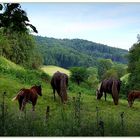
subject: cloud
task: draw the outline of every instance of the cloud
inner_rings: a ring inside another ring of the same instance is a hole
[[[45,3],[43,7],[41,6],[36,5],[35,9],[34,4],[30,4],[31,8],[29,6],[27,12],[29,16],[29,18],[32,24],[37,27],[38,32],[39,30],[39,35],[40,35],[59,38],[78,38],[85,39],[114,46],[117,47],[127,48],[132,46],[131,45],[136,42],[135,41],[136,36],[139,32],[140,26],[140,4],[126,3],[93,3],[87,4],[89,3],[79,4],[81,3],[75,4],[62,4],[55,4],[57,3],[51,4]],[[38,8],[38,11],[36,11],[36,8]]]

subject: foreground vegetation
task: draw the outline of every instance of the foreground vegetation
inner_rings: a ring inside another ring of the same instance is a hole
[[[52,91],[49,84],[42,83],[43,92],[43,96],[39,97],[35,112],[31,112],[31,105],[27,104],[25,112],[20,114],[18,107],[18,102],[13,102],[10,100],[14,97],[21,87],[29,88],[33,85],[22,84],[11,78],[4,76],[0,76],[1,81],[0,86],[1,105],[3,105],[2,102],[3,91],[6,91],[5,102],[4,117],[2,113],[2,107],[0,114],[1,120],[0,135],[13,136],[73,136],[104,136],[102,135],[109,136],[139,136],[140,122],[139,124],[140,107],[139,109],[140,103],[136,101],[133,108],[128,108],[127,101],[121,99],[119,105],[115,106],[112,101],[111,97],[108,97],[106,103],[103,98],[101,101],[97,101],[94,92],[91,94],[87,94],[85,89],[81,94],[80,102],[78,96],[78,91],[74,93],[74,92],[69,91],[69,100],[66,105],[62,105],[58,96],[55,102],[53,100]],[[48,105],[50,108],[50,112],[46,115],[46,111]],[[73,97],[76,97],[76,101],[73,100]],[[121,114],[124,112],[123,117]],[[2,123],[4,119],[4,124]],[[10,86],[15,85],[17,86]]]

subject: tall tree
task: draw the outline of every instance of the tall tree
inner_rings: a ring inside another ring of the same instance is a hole
[[[140,54],[139,56],[140,52],[140,42],[136,43],[131,47],[131,49],[129,51],[129,56],[128,71],[130,72],[129,81],[129,87],[132,89],[139,89],[140,91]]]
[[[87,80],[87,84],[94,89],[97,89],[98,87],[99,82],[98,77],[98,69],[95,67],[91,67],[87,68],[88,77]]]
[[[107,71],[108,70],[112,67],[113,63],[111,59],[99,59],[98,62],[98,70],[99,80],[103,80],[104,79],[104,75]]]
[[[80,83],[86,80],[88,76],[88,74],[86,68],[82,67],[73,67],[70,69],[71,73],[71,80],[75,82],[79,85],[80,85]]]
[[[5,30],[4,31],[8,29],[13,30],[11,31],[23,32],[27,32],[28,30],[27,26],[28,27],[29,26],[36,34],[37,32],[37,31],[35,27],[31,24],[30,25],[29,20],[25,11],[21,9],[21,5],[18,3],[4,3],[3,5],[5,10],[4,11],[4,12],[0,14],[0,27],[4,27]]]

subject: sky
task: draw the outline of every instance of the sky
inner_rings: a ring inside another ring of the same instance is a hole
[[[21,3],[22,9],[26,11],[31,24],[32,24],[36,27],[38,31],[38,35],[62,39],[66,38],[71,39],[77,38],[82,39],[88,40],[94,42],[103,44],[114,47],[121,48],[129,50],[132,45],[137,42],[137,34],[140,34],[140,3],[99,3],[95,2],[89,3],[70,3],[58,2],[52,3],[48,2],[40,3],[35,3]]]

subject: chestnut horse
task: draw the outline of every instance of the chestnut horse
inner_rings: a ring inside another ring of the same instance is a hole
[[[134,90],[132,91],[130,91],[128,95],[128,100],[127,98],[128,102],[129,107],[132,107],[133,104],[135,99],[140,99],[140,91]]]
[[[53,89],[54,99],[55,101],[55,90],[56,90],[61,99],[62,103],[66,103],[64,102],[67,101],[67,94],[68,80],[68,76],[65,74],[58,71],[52,76],[51,83],[51,85]]]
[[[34,86],[29,89],[22,88],[17,95],[17,96],[12,99],[14,102],[14,100],[18,100],[19,104],[19,110],[23,111],[25,107],[26,103],[27,103],[31,102],[32,104],[32,110],[34,111],[35,110],[35,106],[37,101],[38,95],[42,96],[42,90],[41,85],[37,86]]]
[[[101,99],[102,95],[103,97],[103,92],[105,96],[105,102],[106,100],[106,93],[110,93],[111,94],[115,105],[119,104],[118,103],[119,97],[119,93],[120,89],[121,81],[114,78],[109,78],[111,79],[106,79],[102,81],[100,88],[101,89],[97,89],[96,95],[97,93],[97,98],[98,100]]]

